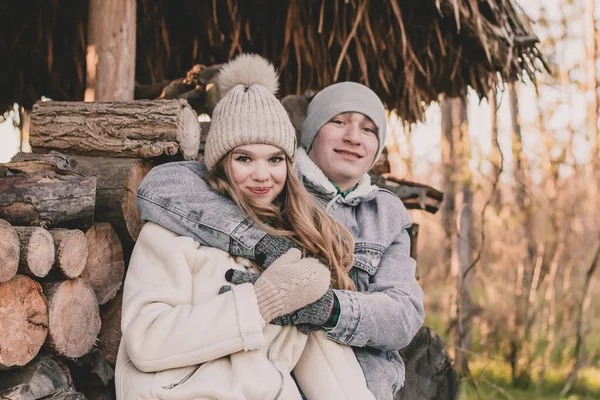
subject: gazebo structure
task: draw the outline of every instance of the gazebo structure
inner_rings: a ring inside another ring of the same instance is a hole
[[[131,0],[121,1],[34,0],[26,2],[4,2],[0,9],[3,18],[0,57],[2,61],[0,79],[0,109],[5,110],[16,102],[28,109],[42,96],[57,100],[83,100],[86,87],[86,51],[89,59],[91,46],[110,52],[114,43],[102,43],[103,38],[87,40],[108,21],[95,4],[121,3],[113,12],[123,11],[120,24],[136,34],[129,38],[129,56],[135,65],[135,81],[141,84],[155,84],[181,77],[196,64],[210,65],[224,62],[239,52],[256,52],[272,60],[281,73],[283,95],[317,90],[336,81],[353,80],[369,85],[383,100],[385,105],[409,123],[422,119],[427,106],[442,94],[450,97],[465,96],[469,86],[483,97],[501,80],[512,81],[525,74],[535,81],[535,71],[541,67],[540,55],[535,45],[537,41],[525,17],[513,0],[435,0],[413,1],[385,0],[178,0]]]

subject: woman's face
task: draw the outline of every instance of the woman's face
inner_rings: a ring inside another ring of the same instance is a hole
[[[263,144],[254,144],[237,147],[233,150],[230,159],[231,183],[242,193],[262,205],[268,205],[272,203],[282,191],[286,182],[287,174],[286,157],[284,152],[275,146]]]

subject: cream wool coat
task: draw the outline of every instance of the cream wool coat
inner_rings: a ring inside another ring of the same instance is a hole
[[[242,269],[248,268],[225,252],[200,245],[191,238],[180,236],[156,224],[149,222],[142,229],[132,255],[124,287],[122,315],[122,336],[115,371],[117,400],[155,399],[176,400],[207,399],[230,400],[300,399],[300,393],[290,375],[293,371],[299,386],[309,400],[353,399],[362,400],[374,399],[367,388],[364,376],[351,348],[328,340],[322,330],[306,336],[293,326],[266,325],[259,312],[253,284],[235,285],[231,291],[219,295],[218,291],[226,282],[224,275],[229,268]]]

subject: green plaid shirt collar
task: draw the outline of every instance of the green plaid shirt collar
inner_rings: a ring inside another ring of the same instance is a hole
[[[330,180],[329,180],[335,188],[337,192],[336,195],[340,195],[344,198],[350,193],[356,189],[358,185],[358,183],[351,188],[346,190],[347,191],[341,191],[337,184]]]

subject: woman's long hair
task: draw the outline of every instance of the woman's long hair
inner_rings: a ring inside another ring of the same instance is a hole
[[[214,190],[222,195],[228,196],[262,229],[268,233],[274,235],[285,236],[303,248],[309,255],[318,259],[324,264],[330,267],[332,286],[337,289],[357,290],[348,273],[352,267],[354,259],[353,253],[354,241],[351,235],[347,229],[323,210],[301,184],[296,176],[291,163],[286,156],[287,178],[284,188],[273,204],[267,206],[259,204],[249,197],[245,195],[231,183],[231,165],[232,151],[221,160],[209,175],[208,181]]]

